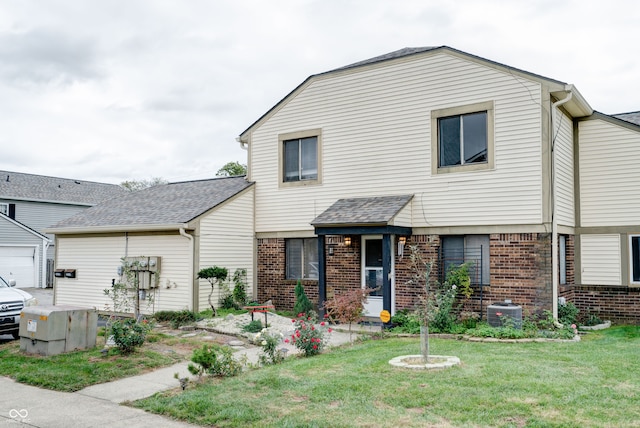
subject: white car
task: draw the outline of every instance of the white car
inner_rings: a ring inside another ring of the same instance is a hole
[[[0,335],[8,334],[12,334],[14,338],[19,339],[19,330],[20,314],[24,307],[37,305],[37,300],[30,294],[20,289],[13,288],[16,284],[15,280],[6,280],[0,276]]]

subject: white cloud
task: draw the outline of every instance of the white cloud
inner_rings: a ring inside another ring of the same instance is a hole
[[[640,6],[634,1],[536,1],[522,2],[462,0],[458,1],[310,0],[235,1],[125,0],[98,2],[24,0],[0,4],[0,131],[0,169],[111,182],[160,176],[172,180],[210,178],[225,162],[247,159],[234,138],[310,75],[406,47],[447,45],[485,58],[576,85],[594,108],[609,114],[640,109],[639,61],[632,48],[640,33],[636,20]]]

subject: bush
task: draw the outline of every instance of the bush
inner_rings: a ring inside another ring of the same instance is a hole
[[[262,347],[262,351],[259,357],[259,362],[263,365],[277,364],[284,361],[284,354],[277,349],[277,346],[283,338],[282,333],[269,333],[266,328],[256,335],[254,342]]]
[[[285,339],[285,344],[290,342],[293,344],[301,351],[305,357],[316,355],[322,352],[326,344],[325,331],[331,334],[331,328],[327,328],[324,321],[320,323],[317,328],[313,323],[313,318],[302,313],[300,313],[297,318],[292,320],[295,324],[295,332],[291,335],[291,339]]]
[[[297,314],[304,314],[308,316],[311,315],[315,315],[314,309],[313,305],[308,298],[304,290],[304,287],[299,279],[295,288],[295,297],[296,299],[294,307],[294,312]]]
[[[128,354],[134,351],[136,347],[141,346],[145,341],[147,333],[150,331],[151,327],[145,319],[141,323],[133,319],[117,319],[111,323],[110,329],[114,342],[122,354]]]
[[[255,333],[260,332],[263,328],[262,322],[259,320],[253,320],[248,324],[242,327],[242,331],[245,332]]]
[[[234,359],[230,349],[214,344],[212,345],[205,345],[200,349],[194,350],[192,355],[191,360],[195,365],[190,363],[188,367],[189,372],[200,377],[204,374],[221,377],[237,376],[242,370],[242,364]]]
[[[569,325],[578,323],[578,317],[579,309],[571,302],[566,302],[566,303],[558,305],[558,319],[561,324]]]
[[[189,310],[184,310],[180,311],[159,311],[154,314],[154,320],[161,322],[170,322],[172,328],[176,329],[183,325],[186,325],[198,321],[201,317],[196,313]]]
[[[247,272],[246,269],[237,269],[234,273],[233,278],[234,284],[234,288],[232,296],[235,303],[240,307],[247,305],[248,297],[246,291],[246,276]]]
[[[395,332],[411,334],[420,334],[420,320],[418,314],[410,311],[406,309],[403,309],[396,312],[396,314],[392,316],[391,320],[392,326],[393,324],[392,330]]]

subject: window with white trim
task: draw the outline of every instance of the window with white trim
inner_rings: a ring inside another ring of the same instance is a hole
[[[432,173],[436,174],[452,172],[489,169],[493,169],[494,165],[493,153],[494,141],[493,121],[494,115],[493,102],[480,103],[457,107],[435,110],[431,111],[431,121]]]
[[[630,238],[630,265],[631,283],[640,285],[640,235],[631,235]]]
[[[317,238],[295,238],[295,239],[285,239],[285,251],[286,279],[318,279],[318,242]]]
[[[5,203],[0,203],[0,214],[3,214],[7,216],[9,215],[9,204]]]

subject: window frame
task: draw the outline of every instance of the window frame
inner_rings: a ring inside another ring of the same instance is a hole
[[[278,166],[279,172],[278,177],[279,187],[291,187],[312,185],[321,184],[322,182],[322,129],[311,129],[309,130],[278,134],[279,154],[279,162]],[[316,160],[317,174],[315,179],[302,179],[291,181],[285,181],[285,142],[293,140],[299,140],[312,137],[316,137]]]
[[[466,263],[472,260],[470,256],[468,260],[468,249],[481,249],[480,257],[482,258],[482,265],[480,266],[480,270],[482,278],[482,283],[478,282],[474,282],[475,278],[474,272],[476,271],[477,267],[472,267],[469,272],[471,277],[471,285],[478,286],[491,286],[491,265],[490,261],[491,257],[490,247],[491,239],[489,234],[461,234],[459,235],[441,235],[440,237],[442,250],[441,251],[441,257],[444,259],[439,262],[443,263],[442,281],[444,281],[446,274],[446,268],[445,243],[446,239],[459,240],[462,242],[462,263]],[[486,246],[482,244],[481,248],[469,244],[472,242],[479,239],[486,240]]]
[[[308,255],[305,251],[307,248],[307,242],[312,241],[310,247],[314,248],[316,252],[316,263],[318,263],[319,254],[317,253],[318,249],[318,237],[312,237],[308,238],[285,238],[285,280],[310,280],[314,281],[319,279],[319,268],[316,269],[318,275],[315,277],[311,277],[307,271],[307,264],[314,261],[307,262]],[[289,252],[289,246],[292,241],[301,241],[300,267],[301,277],[293,277],[289,275],[289,266],[290,261],[288,256]]]
[[[494,138],[494,101],[489,101],[485,102],[477,103],[462,106],[431,110],[431,171],[432,175],[461,172],[492,170],[495,168],[494,150],[495,145]],[[486,118],[487,122],[486,126],[487,158],[487,162],[460,165],[444,166],[439,166],[440,152],[439,119],[456,116],[460,116],[482,112],[486,112]]]
[[[634,282],[634,261],[633,242],[634,238],[638,240],[638,252],[636,255],[638,259],[638,268],[640,271],[640,234],[630,234],[629,237],[629,282],[630,286],[635,287],[640,287],[640,280]],[[640,272],[638,272],[638,273],[640,277]]]
[[[9,203],[6,203],[0,202],[0,210],[0,214],[3,214],[9,217],[10,208]],[[4,213],[2,209],[1,208],[3,207],[5,207]]]

